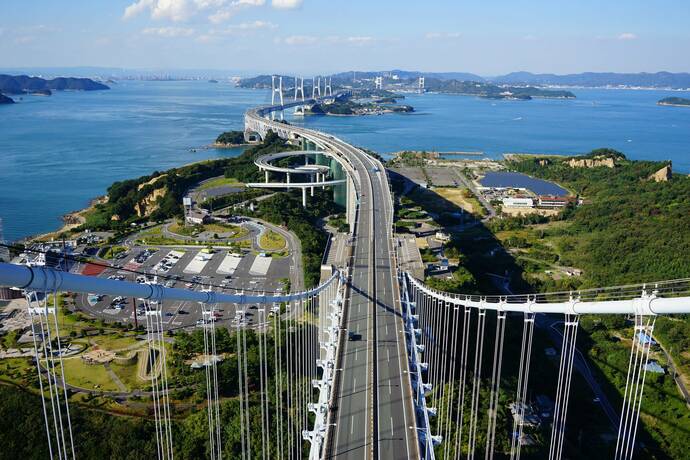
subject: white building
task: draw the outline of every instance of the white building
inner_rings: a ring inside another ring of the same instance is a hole
[[[530,208],[534,206],[534,199],[527,197],[506,197],[502,199],[503,206],[514,207]]]
[[[450,241],[451,237],[450,234],[444,232],[438,231],[435,235],[435,239],[439,241],[444,242]]]
[[[186,214],[186,219],[188,223],[196,225],[200,225],[206,223],[211,220],[210,215],[194,210],[192,210]]]

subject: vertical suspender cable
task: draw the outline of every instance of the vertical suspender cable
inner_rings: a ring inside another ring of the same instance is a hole
[[[461,373],[458,391],[459,409],[456,415],[456,421],[457,429],[455,437],[455,460],[460,458],[462,450],[462,437],[464,422],[465,391],[467,372],[467,361],[469,345],[469,334],[471,323],[471,307],[463,306],[464,311],[463,326],[463,333],[461,349]]]
[[[458,346],[457,341],[458,315],[459,309],[458,305],[452,305],[452,335],[450,345],[450,386],[447,398],[446,419],[445,428],[446,426],[445,434],[443,437],[446,443],[446,447],[444,449],[444,459],[448,458],[452,446],[450,442],[451,428],[451,415],[453,404],[455,397],[454,389],[455,381],[455,370],[457,366],[457,357],[456,355]]]
[[[534,324],[534,313],[524,313],[523,322],[523,329],[519,369],[516,398],[517,417],[514,418],[511,439],[511,453],[510,460],[519,460],[521,451],[521,443],[524,426],[524,418],[531,357],[531,353]]]
[[[50,427],[45,398],[41,373],[40,360],[40,354],[37,343],[36,336],[36,332],[34,320],[34,309],[32,303],[31,298],[36,296],[36,292],[27,292],[26,296],[31,327],[34,350],[34,355],[36,363],[43,412],[47,438],[49,455],[51,460],[53,459],[53,452]],[[46,338],[42,336],[41,338],[43,342]]]
[[[490,398],[485,456],[485,460],[492,460],[494,455],[496,422],[499,395],[504,339],[506,316],[506,312],[499,310],[497,313],[497,319],[494,352]]]
[[[472,403],[471,407],[468,446],[468,458],[473,460],[475,453],[476,435],[478,420],[480,388],[481,386],[481,377],[483,354],[484,337],[486,313],[486,309],[480,309],[478,315],[477,334],[475,348],[475,358],[473,375]]]

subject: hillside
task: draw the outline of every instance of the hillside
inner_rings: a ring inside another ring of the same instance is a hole
[[[690,106],[690,99],[686,98],[676,97],[669,97],[661,99],[657,103],[658,105],[677,106]]]
[[[48,80],[38,77],[32,77],[25,75],[14,76],[5,74],[0,74],[0,92],[7,94],[19,94],[36,93],[45,95],[49,95],[52,90],[74,90],[83,91],[106,90],[110,87],[87,78],[60,77]]]
[[[607,72],[603,73],[587,72],[575,74],[558,75],[554,74],[535,74],[528,72],[514,72],[502,76],[498,76],[491,79],[494,83],[506,84],[571,86],[594,87],[616,86],[625,87],[672,88],[678,89],[690,87],[690,73],[672,73],[668,72],[646,73],[613,73]]]

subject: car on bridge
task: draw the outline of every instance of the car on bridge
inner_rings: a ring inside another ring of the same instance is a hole
[[[361,340],[362,336],[361,334],[353,332],[349,331],[351,332],[348,332],[348,341],[357,341]]]

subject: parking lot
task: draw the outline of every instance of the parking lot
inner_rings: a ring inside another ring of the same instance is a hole
[[[140,282],[155,282],[170,287],[198,290],[211,288],[218,292],[282,292],[285,288],[281,280],[290,277],[290,257],[274,258],[251,252],[237,253],[230,250],[210,250],[199,248],[164,248],[154,249],[134,248],[122,254],[116,262],[117,267],[104,269],[98,276],[113,279]],[[138,299],[132,299],[82,294],[78,297],[77,304],[79,308],[92,315],[110,322],[135,323],[134,311],[136,307],[138,324],[146,324],[144,304]],[[162,306],[163,321],[166,329],[203,327],[201,305],[191,302],[163,301]],[[221,304],[215,316],[215,322],[235,327],[237,306],[233,304]],[[254,325],[259,320],[257,308],[245,308],[246,318],[239,326]],[[145,273],[146,275],[132,273],[128,270]]]

